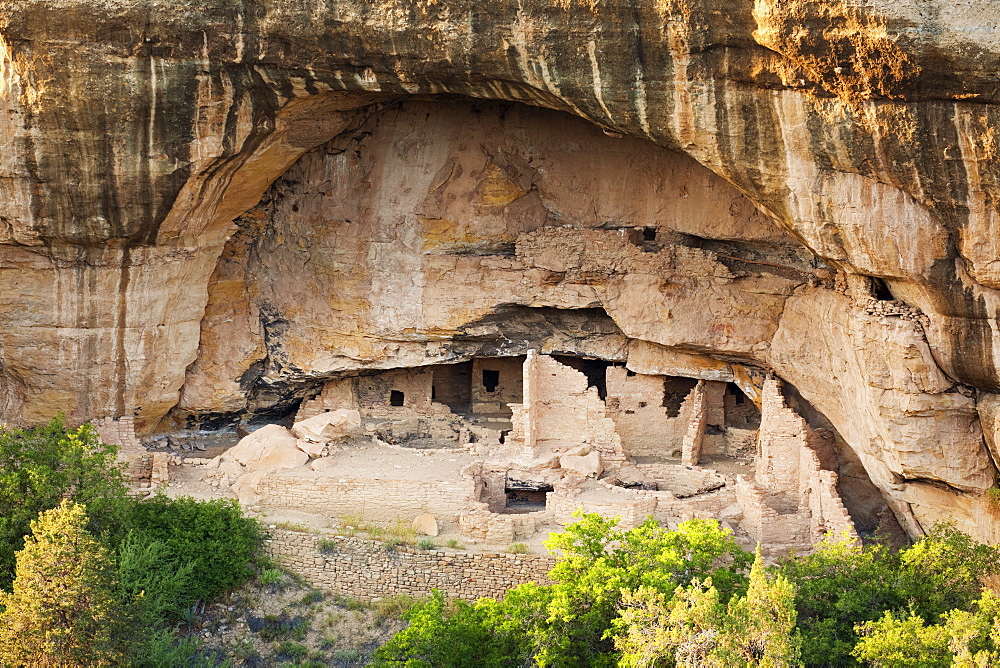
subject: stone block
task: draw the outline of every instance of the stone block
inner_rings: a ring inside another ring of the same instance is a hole
[[[291,432],[300,439],[314,443],[328,443],[350,437],[361,433],[361,417],[359,411],[351,409],[339,409],[323,413],[294,424]]]
[[[422,513],[413,520],[412,527],[413,531],[419,535],[434,536],[438,536],[439,532],[438,524],[436,519],[432,514],[426,513]]]
[[[565,455],[560,458],[560,464],[561,468],[578,473],[583,476],[598,477],[603,471],[603,467],[599,453],[595,452],[583,456],[577,455]]]

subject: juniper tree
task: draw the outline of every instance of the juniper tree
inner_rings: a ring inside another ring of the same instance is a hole
[[[115,586],[113,562],[106,550],[86,529],[87,517],[84,506],[64,499],[58,507],[44,512],[30,524],[32,533],[16,556],[16,573],[12,593],[0,592],[0,664],[14,667],[27,666],[57,667],[121,665],[122,657],[115,648],[114,631],[118,612],[113,592]]]

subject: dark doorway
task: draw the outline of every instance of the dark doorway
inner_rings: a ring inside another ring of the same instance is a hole
[[[445,365],[435,365],[431,367],[433,371],[432,400],[446,405],[454,412],[464,413],[470,411],[470,391],[472,368],[472,361]]]
[[[734,382],[727,383],[724,400],[726,426],[742,428],[757,429],[760,424],[760,410]]]
[[[400,407],[404,406],[404,393],[395,389],[390,392],[390,405],[393,406]]]

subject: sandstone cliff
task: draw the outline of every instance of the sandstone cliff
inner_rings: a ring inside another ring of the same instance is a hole
[[[325,380],[350,371],[427,364],[479,354],[518,354],[533,347],[623,362],[640,371],[684,367],[695,378],[723,366],[750,379],[772,372],[792,385],[815,420],[836,432],[844,465],[875,484],[909,532],[949,516],[983,539],[1000,539],[984,491],[994,485],[1000,381],[1000,277],[997,2],[781,0],[506,0],[264,1],[11,0],[0,6],[0,403],[5,421],[35,423],[62,409],[74,419],[133,414],[144,432],[192,421],[286,414]]]

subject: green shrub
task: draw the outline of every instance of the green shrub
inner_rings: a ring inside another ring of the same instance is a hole
[[[317,589],[312,589],[304,595],[300,602],[303,605],[310,605],[322,601],[325,597],[323,592]]]
[[[121,516],[122,526],[108,533],[108,540],[118,551],[130,532],[143,541],[163,543],[167,560],[177,565],[192,564],[193,574],[187,592],[195,600],[210,600],[246,581],[253,573],[251,566],[262,544],[263,532],[257,521],[244,516],[236,500],[221,500],[200,501],[189,497],[170,499],[161,494],[151,499],[142,501],[129,499],[122,503]]]
[[[277,654],[294,660],[306,657],[308,654],[308,648],[304,645],[291,641],[284,641],[277,647]]]
[[[925,537],[906,549],[895,551],[883,544],[860,546],[845,540],[829,540],[819,545],[813,554],[803,557],[790,557],[782,562],[782,570],[797,588],[798,627],[803,637],[803,658],[807,664],[857,665],[850,654],[858,641],[856,625],[881,620],[886,612],[936,622],[941,615],[953,609],[967,610],[982,593],[982,579],[1000,571],[1000,549],[979,544],[947,524],[935,526]],[[916,625],[910,621],[893,628],[893,632],[915,633]]]
[[[490,616],[481,605],[458,601],[453,606],[447,603],[442,592],[435,590],[427,601],[414,607],[403,616],[410,622],[409,626],[398,633],[385,645],[375,652],[375,666],[447,666],[451,668],[477,668],[481,666],[509,666],[530,665],[525,659],[529,656],[530,644],[525,637],[510,634],[491,624]]]
[[[205,656],[202,641],[195,635],[179,636],[169,628],[148,630],[146,634],[134,647],[130,665],[152,668],[175,668],[181,666],[185,668],[213,668],[215,661]]]
[[[446,546],[451,549],[464,550],[465,546],[460,543],[457,539],[452,538],[446,541]]]
[[[530,551],[527,545],[523,543],[514,543],[509,546],[506,550],[506,552],[514,554],[526,554]]]
[[[384,542],[384,546],[386,550],[390,552],[395,551],[398,547],[402,546],[406,543],[403,539],[396,537],[388,537]]]
[[[508,591],[502,601],[484,598],[472,604],[459,601],[450,606],[439,592],[404,615],[411,623],[375,653],[377,666],[512,666],[533,665],[564,666],[616,666],[618,657],[610,630],[620,611],[623,591],[646,589],[671,597],[676,589],[710,577],[719,603],[723,605],[745,592],[752,556],[739,548],[732,536],[714,520],[694,520],[681,523],[676,531],[665,530],[651,520],[629,531],[615,529],[616,521],[592,515],[579,515],[581,519],[547,541],[546,545],[559,559],[549,574],[552,585],[523,584]]]
[[[423,538],[418,541],[417,546],[419,549],[426,550],[432,550],[436,548],[436,544],[432,539],[428,538]]]
[[[261,585],[268,586],[276,584],[281,580],[283,573],[280,569],[274,568],[275,569],[266,568],[261,571],[259,578]]]
[[[130,531],[118,550],[119,599],[130,609],[134,625],[153,627],[178,620],[182,612],[196,600],[192,592],[195,565],[191,562],[177,564],[165,542],[150,539],[148,535]]]
[[[258,618],[251,628],[258,628],[257,633],[263,640],[281,640],[285,639],[302,640],[310,627],[307,619],[301,616],[290,616],[285,611],[278,615],[266,615],[262,620]]]
[[[0,427],[0,589],[8,589],[14,574],[15,553],[22,548],[24,537],[30,533],[30,523],[43,511],[55,508],[64,497],[87,506],[91,533],[100,534],[102,521],[116,522],[108,510],[115,500],[125,498],[126,488],[121,469],[115,463],[117,448],[100,443],[92,426],[87,424],[75,429],[68,429],[60,415],[44,426],[26,429]]]
[[[338,544],[336,540],[328,538],[320,538],[318,542],[317,548],[320,553],[327,554],[333,554],[338,552]]]

